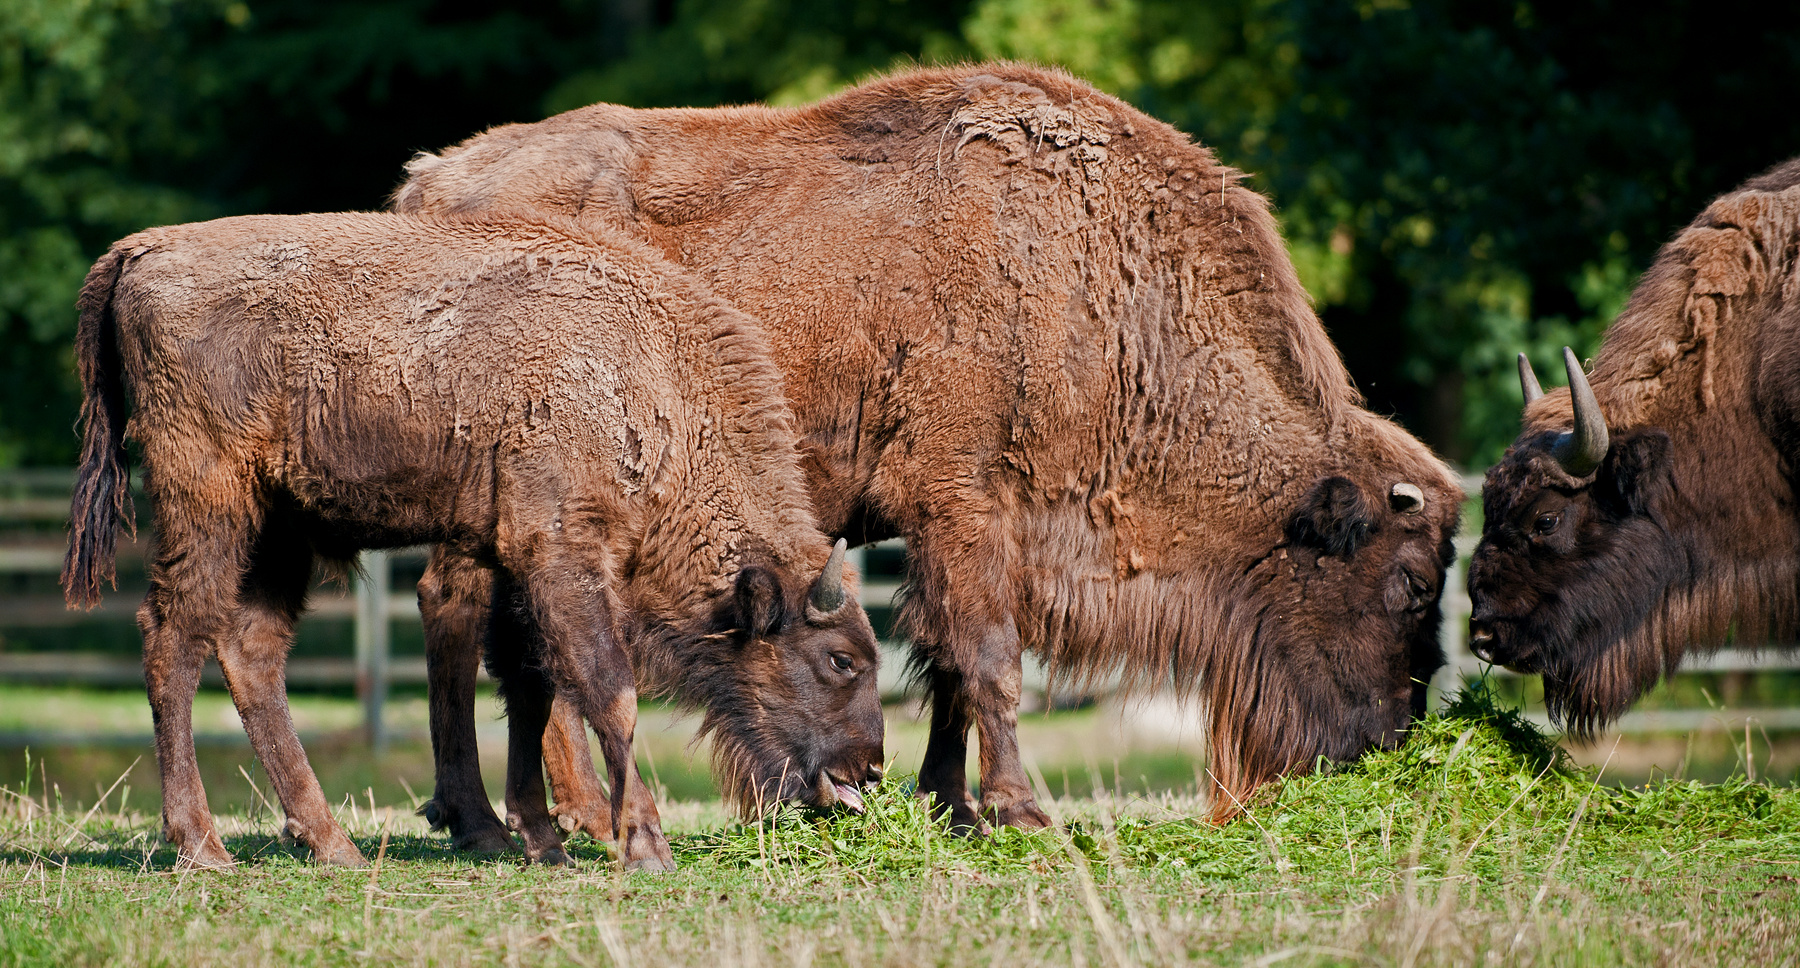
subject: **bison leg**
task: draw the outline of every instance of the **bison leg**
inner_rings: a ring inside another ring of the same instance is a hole
[[[144,673],[152,714],[162,793],[163,835],[178,851],[178,866],[223,867],[236,863],[215,830],[199,772],[192,736],[192,707],[207,650],[205,638],[192,632],[169,585],[170,572],[190,563],[177,556],[169,564],[161,554],[151,568],[150,589],[136,615],[144,639],[143,656]]]
[[[334,818],[295,731],[289,711],[285,687],[285,663],[291,644],[292,628],[303,606],[312,564],[312,553],[297,532],[273,522],[264,530],[252,566],[241,585],[238,618],[230,634],[221,637],[217,651],[225,681],[250,741],[286,813],[286,832],[308,847],[319,862],[338,866],[365,867],[366,860]]]
[[[434,829],[448,829],[455,848],[480,854],[498,854],[516,849],[516,845],[490,804],[481,776],[474,710],[477,677],[483,646],[490,634],[490,617],[504,612],[494,600],[494,576],[489,568],[440,548],[434,550],[429,567],[417,587],[425,633],[430,729],[436,775],[434,795],[419,811]],[[516,623],[505,623],[508,630],[517,627]]]
[[[588,744],[586,725],[575,703],[558,696],[553,705],[549,725],[544,734],[543,751],[555,804],[551,812],[565,831],[581,831],[598,840],[610,842],[613,832],[612,815],[608,794],[600,783]]]
[[[532,641],[528,636],[516,636],[507,641],[494,640],[489,649],[489,668],[498,681],[507,712],[508,726],[508,754],[505,798],[509,825],[519,831],[525,843],[525,853],[532,861],[549,865],[572,864],[546,805],[542,763],[542,745],[553,694],[550,679],[545,675],[534,650],[522,647]]]
[[[953,829],[974,830],[980,827],[980,819],[973,805],[966,779],[967,735],[970,724],[967,702],[963,692],[963,678],[960,672],[932,665],[927,689],[932,712],[926,748],[919,772],[918,789],[921,795],[935,798],[938,811],[947,811]]]
[[[576,704],[597,732],[609,775],[613,840],[625,869],[672,870],[675,865],[654,801],[638,774],[632,753],[636,708],[635,676],[630,661],[618,643],[609,601],[584,586],[605,573],[601,565],[546,567],[541,564],[530,572],[531,607],[544,642],[546,661],[560,694]]]
[[[1009,617],[1003,626],[992,628],[979,650],[977,667],[966,683],[980,738],[982,812],[993,824],[1034,829],[1049,826],[1050,820],[1037,803],[1021,762],[1017,738],[1017,713],[1022,683],[1021,652],[1016,628]]]

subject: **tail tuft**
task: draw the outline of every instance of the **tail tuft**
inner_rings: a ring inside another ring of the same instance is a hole
[[[61,578],[68,606],[87,609],[99,604],[102,581],[116,586],[115,556],[118,531],[123,527],[135,534],[135,519],[130,506],[128,459],[124,446],[125,397],[113,306],[113,291],[121,272],[124,254],[115,247],[93,265],[77,301],[79,316],[75,350],[84,396],[81,417],[83,440],[82,458],[71,500],[69,543]]]

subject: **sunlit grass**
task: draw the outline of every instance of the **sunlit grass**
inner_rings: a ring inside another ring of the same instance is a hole
[[[715,803],[665,803],[663,812],[682,869],[668,876],[617,874],[599,843],[576,839],[576,870],[548,870],[457,855],[405,808],[347,800],[339,812],[379,871],[322,870],[276,837],[277,820],[264,809],[220,818],[240,867],[225,873],[177,873],[153,817],[119,807],[116,793],[78,810],[14,788],[0,807],[0,964],[179,963],[705,965],[1114,965],[1208,963],[1772,963],[1800,954],[1800,792],[1741,780],[1614,788],[1477,691],[1421,724],[1406,747],[1270,788],[1241,820],[1218,828],[1197,820],[1206,807],[1192,792],[1051,799],[1056,829],[964,839],[943,828],[897,775],[871,796],[861,817],[782,810],[758,823],[738,824]]]

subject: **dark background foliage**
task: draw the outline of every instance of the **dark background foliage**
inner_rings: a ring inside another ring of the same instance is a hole
[[[1477,465],[1495,457],[1517,424],[1511,353],[1528,349],[1547,378],[1563,342],[1589,353],[1657,246],[1717,193],[1800,151],[1800,114],[1783,107],[1800,84],[1800,7],[1733,0],[1547,3],[1296,0],[757,0],[551,0],[531,6],[397,0],[0,0],[0,466],[72,463],[77,393],[69,360],[73,297],[88,263],[113,239],[147,225],[241,213],[379,208],[414,150],[440,148],[492,124],[532,119],[602,98],[641,106],[748,102],[805,103],[870,74],[906,64],[1005,56],[1061,64],[1194,134],[1276,200],[1296,261],[1352,371],[1376,408],[1396,415],[1449,457]]]

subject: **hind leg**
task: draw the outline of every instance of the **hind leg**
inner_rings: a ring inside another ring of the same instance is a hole
[[[940,814],[947,812],[950,825],[957,830],[976,830],[982,824],[971,799],[966,776],[967,734],[971,724],[960,672],[935,665],[930,668],[927,686],[931,715],[926,749],[920,768],[918,784],[918,794],[933,799]]]
[[[338,866],[363,867],[366,861],[334,818],[294,729],[285,692],[285,662],[291,645],[293,627],[303,607],[313,559],[310,548],[291,522],[276,518],[265,527],[239,593],[240,610],[234,629],[218,642],[218,656],[231,696],[255,751],[286,813],[285,832],[307,846],[318,861]]]
[[[474,711],[477,676],[483,648],[490,635],[490,619],[506,607],[495,601],[495,578],[490,568],[441,548],[434,549],[429,567],[417,587],[425,633],[430,727],[436,775],[434,795],[420,810],[434,829],[449,829],[454,847],[482,854],[498,854],[516,849],[515,842],[491,807],[481,778]]]
[[[150,588],[137,613],[144,641],[143,663],[161,781],[164,837],[177,848],[180,866],[219,867],[235,863],[216,832],[198,769],[193,742],[192,707],[205,657],[221,639],[231,634],[238,605],[238,587],[249,559],[251,540],[260,522],[256,506],[239,480],[219,474],[195,479],[154,473],[159,464],[147,454],[148,482],[155,513],[156,550],[150,568]],[[226,467],[226,462],[216,461],[201,466]]]
[[[207,638],[193,628],[194,619],[184,613],[168,585],[170,568],[159,561],[152,565],[151,586],[136,615],[143,637],[143,665],[153,724],[162,795],[163,836],[177,849],[179,867],[224,867],[236,863],[216,832],[198,768],[192,734],[192,707],[207,650]]]

